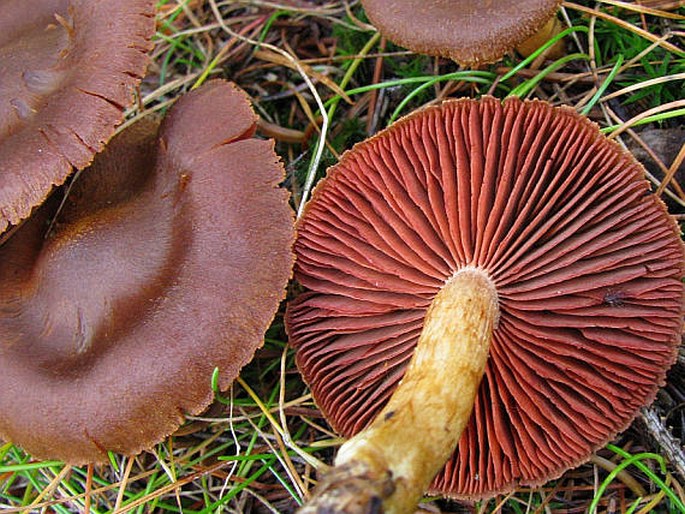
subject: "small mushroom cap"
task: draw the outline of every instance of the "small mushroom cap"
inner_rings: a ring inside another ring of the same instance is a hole
[[[465,265],[484,269],[496,285],[500,306],[499,320],[491,342],[490,355],[471,418],[456,451],[434,482],[431,490],[455,497],[479,498],[509,491],[519,485],[540,485],[581,462],[630,423],[639,408],[652,401],[676,355],[682,332],[684,251],[678,228],[658,198],[651,194],[641,166],[615,143],[602,136],[596,126],[568,108],[554,108],[541,101],[457,100],[413,114],[346,153],[317,187],[297,227],[295,278],[308,290],[287,306],[286,326],[298,365],[317,402],[334,428],[347,437],[357,433],[375,418],[403,376],[420,333],[428,305],[448,279]]]
[[[25,448],[36,457],[58,459],[74,464],[106,461],[106,450],[132,455],[157,443],[181,424],[186,414],[199,414],[212,400],[211,378],[214,368],[219,368],[219,387],[226,389],[263,341],[264,333],[275,315],[292,270],[293,216],[286,191],[278,186],[285,173],[271,141],[252,139],[257,119],[244,93],[229,83],[213,81],[177,101],[157,132],[157,124],[143,121],[121,132],[77,179],[46,240],[44,236],[59,199],[52,197],[0,249],[0,342],[0,436]]]
[[[133,102],[133,93],[148,64],[147,51],[152,48],[151,37],[154,32],[154,2],[150,0],[31,0],[29,9],[25,0],[3,0],[0,21],[0,159],[0,234],[11,224],[17,224],[28,216],[33,208],[43,202],[55,185],[62,184],[75,168],[80,169],[89,164],[123,119],[123,110]]]
[[[497,61],[518,44],[530,37],[552,17],[560,5],[562,0],[362,0],[362,4],[369,18],[382,34],[395,43],[420,53],[448,57],[462,64],[488,63]]]

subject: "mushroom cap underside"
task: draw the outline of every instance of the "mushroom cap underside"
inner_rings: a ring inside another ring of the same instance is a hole
[[[29,216],[33,208],[43,202],[54,186],[62,184],[75,168],[81,169],[89,164],[123,119],[123,110],[133,103],[135,88],[146,70],[152,35],[155,28],[153,0],[125,0],[114,2],[99,0],[33,0],[29,9],[25,0],[2,0],[2,18],[0,24],[0,161],[0,233]]]
[[[132,455],[157,443],[182,423],[186,414],[200,413],[212,400],[211,375],[218,368],[220,389],[226,389],[263,341],[264,333],[275,315],[292,270],[293,217],[287,191],[277,186],[285,173],[271,142],[252,138],[257,120],[245,94],[229,83],[214,81],[179,99],[161,125],[144,120],[121,132],[75,181],[46,239],[59,199],[53,196],[0,249],[0,365],[4,371],[0,376],[0,436],[25,448],[36,457],[58,459],[74,464],[106,461],[106,450]]]
[[[568,108],[554,108],[540,101],[457,100],[413,114],[344,154],[316,189],[297,227],[295,279],[307,290],[287,306],[286,328],[297,355],[297,363],[320,408],[335,429],[347,437],[357,433],[376,416],[403,376],[432,298],[455,272],[467,265],[484,269],[496,284],[501,312],[471,420],[453,456],[433,483],[432,490],[454,497],[480,498],[511,490],[518,485],[539,485],[587,459],[592,452],[627,427],[640,407],[652,401],[676,355],[682,332],[683,296],[683,247],[678,228],[659,199],[650,193],[642,167],[616,144],[600,134],[596,126]]]
[[[561,0],[509,0],[487,1],[458,0],[362,0],[365,11],[372,22],[380,32],[394,42],[419,53],[448,57],[462,64],[494,63],[542,27],[554,14],[561,4]]]

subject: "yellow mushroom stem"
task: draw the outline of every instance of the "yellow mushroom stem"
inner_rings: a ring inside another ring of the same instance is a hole
[[[525,57],[529,56],[537,50],[541,46],[549,40],[562,32],[563,28],[561,21],[555,16],[547,21],[543,27],[530,37],[516,46],[516,50]],[[548,59],[552,60],[556,60],[566,55],[564,39],[562,38],[545,51],[543,55]]]
[[[443,287],[430,305],[425,318],[424,327],[405,375],[385,407],[367,428],[346,442],[340,449],[333,468],[324,474],[310,501],[301,509],[299,513],[389,513],[393,514],[412,513],[432,480],[453,452],[469,420],[488,357],[490,341],[499,313],[497,294],[493,283],[486,273],[473,267],[466,267],[456,273]]]

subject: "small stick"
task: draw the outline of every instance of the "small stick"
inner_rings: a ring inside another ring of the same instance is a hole
[[[681,443],[675,439],[668,429],[664,425],[656,411],[653,407],[646,407],[641,410],[640,417],[652,438],[657,442],[661,450],[679,475],[685,480],[685,452]]]
[[[84,500],[84,514],[90,514],[91,506],[92,483],[93,477],[93,464],[89,464],[87,467],[87,471],[85,487],[86,493]]]

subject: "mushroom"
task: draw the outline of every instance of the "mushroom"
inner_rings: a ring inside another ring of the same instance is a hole
[[[533,36],[538,46],[553,34],[558,32],[559,25],[554,16],[562,0],[501,0],[497,1],[445,0],[362,0],[366,14],[379,31],[393,42],[420,53],[448,57],[459,63],[468,65],[495,62],[515,47]],[[539,30],[545,39],[535,36]],[[530,43],[525,48],[529,49]]]
[[[639,408],[651,402],[675,358],[682,331],[684,251],[677,226],[657,196],[651,195],[641,166],[615,143],[602,136],[595,125],[568,108],[554,108],[545,102],[487,98],[452,101],[414,113],[347,152],[320,182],[297,225],[295,278],[306,290],[287,306],[286,327],[298,366],[317,403],[335,430],[350,438],[339,450],[335,468],[323,477],[311,503],[301,512],[412,512],[424,491],[456,498],[485,498],[525,485],[540,485],[588,459],[590,454],[628,426]]]
[[[108,451],[132,455],[157,443],[181,424],[186,414],[199,414],[213,399],[211,376],[219,368],[218,387],[226,389],[263,341],[263,336],[276,312],[292,270],[293,217],[287,191],[277,186],[285,173],[271,141],[252,139],[257,121],[246,94],[227,82],[213,81],[179,99],[161,124],[141,121],[119,134],[79,177],[56,215],[59,198],[52,196],[0,249],[0,438],[14,442],[39,458],[59,459],[74,464],[106,461]],[[45,235],[51,219],[54,227]]]
[[[0,21],[0,158],[3,164],[0,170],[0,233],[28,216],[33,208],[43,202],[54,186],[63,183],[73,170],[85,167],[113,134],[116,126],[123,120],[123,110],[133,102],[133,92],[144,73],[148,62],[147,51],[151,49],[151,38],[155,28],[153,0],[33,0],[28,8],[25,0],[3,0]]]

